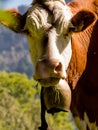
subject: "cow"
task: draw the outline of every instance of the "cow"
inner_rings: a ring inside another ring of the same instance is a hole
[[[34,0],[31,6],[25,14],[21,15],[18,11],[14,9],[10,10],[0,10],[0,23],[17,33],[21,33],[26,35],[28,39],[29,46],[29,50],[31,55],[31,58],[35,72],[34,73],[34,79],[38,81],[42,85],[41,94],[41,127],[38,128],[41,130],[49,130],[48,124],[45,119],[45,112],[53,114],[60,111],[67,111],[70,109],[72,113],[76,123],[79,130],[98,130],[98,105],[97,101],[98,97],[98,83],[97,79],[98,75],[98,19],[98,0],[75,0],[66,4],[65,0]],[[56,95],[57,90],[59,94],[59,98],[55,99]]]

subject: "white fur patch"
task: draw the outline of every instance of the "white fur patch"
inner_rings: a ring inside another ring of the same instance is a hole
[[[27,17],[26,22],[25,28],[29,29],[29,30],[32,34],[34,36],[39,36],[37,35],[39,31],[42,31],[40,30],[45,28],[43,27],[48,28],[50,26],[49,23],[49,19],[50,19],[47,11],[38,5],[37,4],[35,5],[29,9]]]
[[[60,33],[64,33],[65,30],[65,33],[68,27],[68,23],[69,24],[71,17],[72,19],[72,14],[70,8],[65,4],[60,3],[62,2],[56,1],[52,1],[50,2],[46,2],[46,5],[48,5],[49,9],[53,11],[54,19],[54,23],[56,23],[57,24],[56,29],[57,27],[57,32]]]
[[[72,19],[72,14],[70,8],[66,5],[65,5],[58,1],[49,1],[44,3],[46,4],[44,5],[48,6],[49,10],[51,10],[53,14],[53,15],[50,16],[49,12],[46,11],[48,10],[46,10],[41,6],[39,4],[35,4],[33,7],[29,8],[28,14],[27,17],[26,24],[25,28],[28,28],[31,32],[33,31],[33,34],[35,30],[44,29],[46,30],[47,29],[51,26],[52,26],[52,23],[56,23],[56,28],[58,33],[64,33],[64,30],[66,33],[66,28],[67,30],[71,17]],[[33,30],[32,29],[33,27]]]
[[[70,9],[65,3],[65,5],[58,1],[47,1],[49,2],[45,2],[50,11],[51,10],[53,14],[52,16],[48,11],[38,4],[36,4],[32,7],[29,10],[27,16],[26,22],[25,29],[29,30],[30,34],[31,35],[28,35],[29,46],[32,59],[33,62],[35,66],[38,60],[41,56],[43,54],[42,49],[43,44],[43,40],[47,32],[49,32],[48,36],[49,36],[48,43],[49,41],[48,53],[50,57],[50,59],[53,58],[61,59],[60,60],[63,66],[62,69],[62,77],[63,75],[66,79],[66,74],[65,70],[66,70],[69,64],[71,57],[72,53],[71,46],[71,37],[70,33],[66,38],[65,35],[67,33],[69,22],[70,24],[70,20],[72,16],[72,14]],[[50,27],[52,27],[53,28],[49,31]]]
[[[92,123],[90,122],[88,117],[85,111],[84,116],[84,120],[82,120],[78,117],[75,117],[74,119],[77,126],[79,130],[87,130],[87,125],[89,129],[90,130],[98,130],[98,125],[97,127],[96,122]]]

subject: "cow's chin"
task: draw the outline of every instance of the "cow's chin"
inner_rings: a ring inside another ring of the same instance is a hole
[[[46,87],[54,86],[58,84],[60,80],[60,78],[56,78],[50,77],[51,78],[41,79],[37,80],[40,82],[41,86]]]
[[[52,113],[53,114],[60,111],[68,111],[70,109],[71,99],[71,91],[69,86],[67,82],[65,82],[67,81],[63,79],[59,79],[59,82],[54,86],[47,87],[43,87],[43,94],[42,92],[44,102],[48,113]]]

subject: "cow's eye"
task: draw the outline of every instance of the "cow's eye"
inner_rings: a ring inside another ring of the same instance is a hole
[[[64,34],[65,39],[67,36],[68,38],[68,33]]]
[[[71,25],[71,27],[70,25],[67,31],[64,35],[65,38],[69,36],[72,32],[75,32],[75,27]]]
[[[74,32],[75,31],[75,27],[73,26],[74,27],[69,27],[68,32]]]
[[[28,29],[24,29],[23,32],[24,33],[27,35],[30,35],[30,31]]]
[[[75,30],[75,26],[71,23],[69,24],[68,33],[74,32]]]

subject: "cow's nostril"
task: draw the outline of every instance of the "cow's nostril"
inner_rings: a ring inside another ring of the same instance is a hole
[[[62,65],[60,61],[59,64],[58,62],[54,69],[54,73],[58,73],[61,72],[62,68]]]

